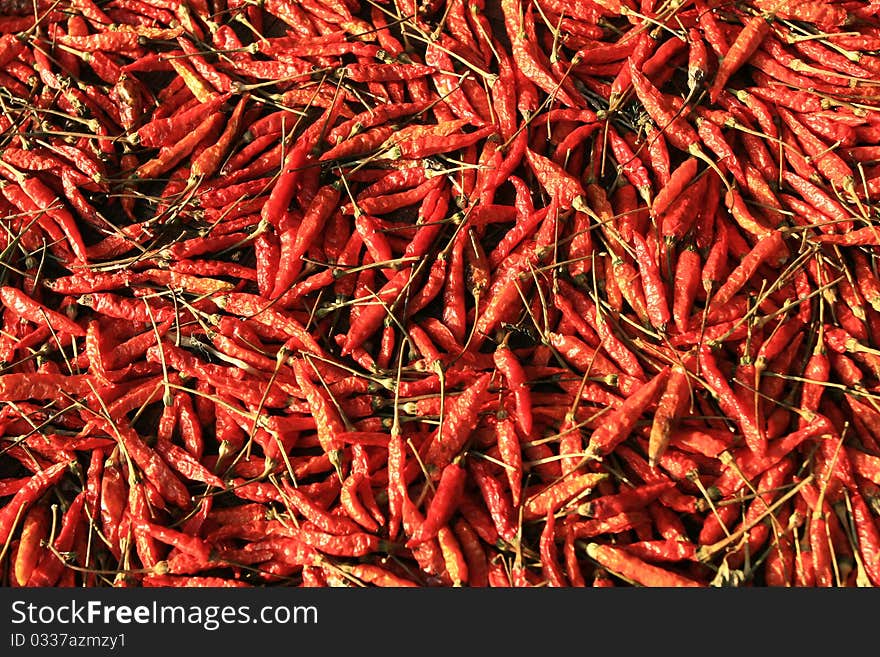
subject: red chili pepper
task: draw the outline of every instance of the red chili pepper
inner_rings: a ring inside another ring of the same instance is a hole
[[[468,459],[468,470],[478,486],[499,536],[509,543],[513,543],[516,539],[516,531],[513,507],[507,494],[502,487],[498,479],[491,474],[488,464],[482,461]]]
[[[245,95],[240,99],[228,121],[221,135],[216,142],[207,148],[197,157],[192,161],[191,170],[191,176],[208,178],[220,169],[221,164],[239,133],[242,119],[249,97]]]
[[[773,257],[777,263],[786,256],[786,249],[783,238],[783,234],[779,231],[772,231],[761,237],[749,253],[730,274],[722,286],[716,291],[711,301],[709,312],[729,302],[733,297],[745,284],[763,263]]]
[[[659,481],[654,483],[646,484],[611,495],[603,495],[595,498],[579,506],[579,514],[592,518],[605,518],[626,512],[636,511],[644,508],[661,494],[673,488],[675,484],[670,481]]]
[[[671,314],[666,297],[666,287],[662,280],[658,264],[646,241],[637,232],[632,235],[632,243],[641,276],[641,282],[646,302],[646,308],[652,325],[660,331],[665,332],[667,324],[671,318]]]
[[[415,126],[423,129],[413,133],[402,131],[395,132],[389,139],[389,148],[382,157],[393,159],[419,159],[434,155],[468,147],[495,133],[495,126],[485,126],[471,133],[457,133],[459,127],[456,121],[450,121],[433,127]]]
[[[55,331],[73,336],[84,336],[85,332],[80,326],[67,317],[36,302],[19,289],[4,285],[0,290],[0,300],[6,308],[25,320],[42,325],[47,324]]]
[[[208,101],[199,103],[193,107],[176,113],[168,117],[158,118],[143,125],[138,129],[133,138],[140,145],[150,148],[161,148],[180,140],[194,129],[208,116],[218,111],[227,100],[229,96],[215,94]]]
[[[214,112],[205,118],[188,134],[172,145],[163,146],[155,158],[144,163],[136,170],[135,175],[142,179],[155,179],[176,165],[184,158],[191,154],[198,144],[214,132],[220,127],[224,118],[220,112]]]
[[[669,373],[669,368],[665,368],[648,382],[643,385],[632,395],[626,399],[620,407],[612,411],[608,415],[592,433],[585,455],[587,459],[601,459],[612,451],[621,442],[626,439],[634,427],[643,411],[653,402],[667,380]]]
[[[658,216],[664,213],[682,193],[693,180],[697,174],[698,164],[697,158],[689,157],[682,162],[670,175],[669,181],[662,187],[653,200],[651,204],[651,212],[653,216]]]
[[[690,318],[700,285],[702,260],[695,249],[688,247],[680,252],[676,264],[674,280],[672,316],[678,332],[685,333],[690,330]]]
[[[554,295],[554,305],[562,311],[564,317],[571,321],[576,331],[591,345],[598,346],[602,341],[604,352],[626,373],[637,378],[644,378],[644,374],[635,355],[614,335],[605,319],[597,313],[590,300],[574,297],[576,305],[560,295]],[[573,336],[559,334],[552,332],[547,336],[552,346],[560,351],[566,358],[584,372],[591,369],[601,373],[616,374],[618,370],[613,364],[609,363],[604,355],[595,348],[585,348],[588,346]]]
[[[319,159],[323,161],[343,159],[362,155],[378,149],[390,138],[396,133],[394,126],[388,125],[380,125],[348,138],[322,153]]]
[[[767,448],[766,438],[753,412],[746,407],[733,392],[730,386],[718,369],[716,360],[712,354],[709,345],[704,345],[700,350],[699,356],[702,375],[705,377],[710,390],[726,415],[739,424],[750,450],[751,450],[759,457],[763,456]]]
[[[709,89],[709,98],[711,102],[715,103],[731,76],[747,63],[752,54],[759,48],[762,42],[769,33],[771,26],[764,16],[759,14],[749,19],[727,51],[724,52],[714,79]]]
[[[54,192],[36,177],[26,176],[15,169],[4,163],[0,162],[3,166],[4,176],[11,177],[16,181],[24,193],[37,208],[37,212],[44,214],[61,230],[75,256],[84,263],[87,259],[85,245],[73,215],[59,202]],[[40,222],[40,226],[47,227],[47,222]]]
[[[461,496],[467,475],[467,471],[460,464],[453,462],[443,468],[436,490],[426,514],[425,520],[407,542],[407,546],[410,547],[435,537],[441,528],[445,526],[455,512],[457,504]]]
[[[495,350],[493,357],[495,364],[503,374],[513,395],[516,408],[515,420],[523,435],[529,436],[532,430],[531,395],[524,370],[514,354],[505,344]]]
[[[542,531],[539,543],[541,559],[542,571],[550,587],[564,587],[568,586],[567,580],[557,559],[557,552],[555,538],[555,515],[551,512],[547,514],[545,525]]]
[[[292,365],[298,384],[305,395],[311,411],[315,418],[318,430],[318,437],[324,452],[330,457],[331,462],[338,461],[341,455],[341,448],[338,443],[338,435],[344,431],[344,424],[323,390],[311,381],[311,377],[303,361],[295,360]]]
[[[862,558],[869,580],[876,586],[880,578],[880,534],[867,504],[864,499],[857,491],[853,491],[850,499],[858,543],[859,552]]]
[[[853,219],[851,215],[843,206],[817,186],[795,174],[790,172],[783,172],[782,177],[808,204],[835,221],[835,225],[829,225],[824,227],[830,232],[850,233],[853,229]]]
[[[613,128],[609,127],[607,133],[612,151],[620,169],[630,182],[637,190],[642,198],[649,204],[651,203],[653,187],[648,173],[638,156],[634,153],[629,144]]]
[[[833,184],[851,192],[853,188],[854,173],[844,160],[819,139],[790,112],[784,108],[779,107],[778,112],[788,128],[792,131],[808,156],[812,159],[819,171]]]
[[[326,512],[298,488],[291,486],[286,480],[282,482],[283,491],[284,500],[300,513],[309,521],[322,531],[340,536],[360,532],[360,528],[354,521],[342,516],[337,516]]]
[[[560,102],[569,107],[583,107],[584,103],[579,96],[574,96],[570,94],[564,80],[557,80],[543,62],[535,40],[527,38],[526,32],[534,25],[532,15],[532,6],[528,5],[526,9],[526,16],[521,20],[521,4],[515,0],[505,0],[502,5],[506,30],[511,41],[512,57],[522,75],[531,81],[550,96],[558,98]]]
[[[48,506],[44,504],[36,504],[27,511],[22,520],[22,528],[16,552],[11,565],[11,577],[21,586],[26,585],[42,557],[44,550],[41,546],[49,532],[50,526],[50,514]]]
[[[81,527],[83,518],[83,511],[86,501],[86,493],[80,493],[71,503],[65,512],[59,529],[52,544],[53,549],[44,553],[26,581],[26,585],[30,587],[43,587],[56,585],[64,570],[66,563],[57,555],[63,555],[71,551]]]
[[[368,486],[369,482],[364,475],[352,473],[344,482],[340,493],[340,502],[350,518],[356,522],[366,531],[375,533],[379,530],[379,525],[370,512],[364,505],[359,498],[358,489]]]
[[[70,462],[59,462],[34,474],[29,480],[0,511],[0,544],[6,544],[15,526],[25,513],[48,489],[57,484],[66,472]]]
[[[551,512],[555,513],[571,500],[587,491],[606,479],[607,475],[603,473],[579,473],[575,471],[536,492],[532,492],[524,498],[523,508],[523,521],[537,520],[544,517]]]
[[[748,208],[742,195],[736,189],[730,188],[725,195],[725,204],[736,222],[746,233],[756,239],[772,234],[773,230],[762,224],[752,213]]]
[[[673,572],[648,563],[620,548],[596,543],[590,543],[585,548],[589,556],[613,573],[642,586],[661,587],[694,587],[703,586],[701,583]]]
[[[682,151],[693,154],[694,148],[698,148],[699,137],[690,125],[670,108],[666,99],[649,80],[630,63],[630,73],[633,87],[640,101],[651,118],[673,146]]]
[[[453,531],[449,527],[446,526],[439,528],[437,540],[443,557],[446,573],[451,581],[453,587],[459,587],[468,582],[469,578],[468,565],[465,556],[459,543]]]
[[[438,470],[445,468],[462,449],[466,444],[469,437],[475,426],[484,399],[487,394],[491,378],[491,374],[483,374],[450,403],[441,425],[433,435],[425,451],[424,460],[426,464]]]
[[[223,481],[206,468],[191,454],[172,443],[160,440],[156,445],[156,450],[170,466],[184,477],[194,481],[198,481],[222,490],[225,485]]]
[[[368,305],[364,305],[356,317],[352,318],[346,340],[343,345],[342,354],[346,355],[356,348],[361,346],[380,326],[389,308],[393,309],[411,279],[412,269],[406,268],[399,271],[376,293],[371,291],[358,296],[369,299]]]
[[[687,373],[683,367],[677,365],[672,368],[664,391],[659,401],[653,419],[649,441],[648,456],[650,464],[653,468],[669,444],[673,425],[683,414],[689,400],[689,387]]]
[[[731,173],[740,185],[746,186],[745,176],[740,162],[720,127],[710,120],[698,117],[696,121],[698,134],[706,147],[718,157],[718,161]]]

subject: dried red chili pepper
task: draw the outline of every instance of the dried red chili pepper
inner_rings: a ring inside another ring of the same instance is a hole
[[[593,432],[585,453],[585,459],[600,459],[613,450],[615,446],[627,438],[644,410],[653,402],[667,380],[669,373],[669,368],[665,368],[643,385],[632,395],[626,399],[620,407],[612,411],[608,415]]]
[[[47,468],[36,473],[27,482],[0,511],[0,543],[6,544],[14,528],[23,515],[48,489],[57,484],[67,471],[70,462],[60,462],[52,465]]]

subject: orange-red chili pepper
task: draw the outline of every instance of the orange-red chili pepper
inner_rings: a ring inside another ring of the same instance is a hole
[[[85,331],[75,322],[66,316],[50,309],[28,297],[24,292],[16,288],[4,285],[0,290],[0,300],[6,308],[25,320],[38,324],[48,324],[55,331],[77,337],[85,335]]]
[[[661,587],[695,587],[704,586],[699,582],[665,569],[650,564],[618,547],[590,542],[585,548],[588,555],[610,571],[626,579],[642,586]]]
[[[425,463],[438,470],[445,468],[462,449],[476,425],[483,402],[487,394],[491,378],[491,374],[482,374],[458,396],[451,402],[441,425],[433,435],[426,449],[424,457]]]
[[[689,400],[689,390],[687,373],[683,367],[677,365],[672,367],[664,392],[661,396],[653,418],[649,441],[648,455],[650,466],[654,466],[669,444],[673,425],[683,414]]]
[[[771,28],[770,24],[763,15],[758,14],[749,19],[734,41],[723,55],[715,76],[709,88],[709,98],[711,102],[715,103],[731,76],[744,66],[753,53],[758,49],[764,39],[769,33]]]
[[[641,414],[654,401],[667,380],[670,371],[668,367],[662,370],[624,401],[619,408],[613,410],[602,420],[600,425],[593,431],[584,456],[590,459],[600,459],[611,452],[617,444],[626,439],[636,424]]]

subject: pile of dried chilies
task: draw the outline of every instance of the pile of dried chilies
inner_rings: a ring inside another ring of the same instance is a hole
[[[880,221],[880,5],[873,1],[549,0],[2,0],[0,4],[0,570],[7,586],[880,586]]]

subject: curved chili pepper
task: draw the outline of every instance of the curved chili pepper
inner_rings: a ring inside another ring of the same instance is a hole
[[[749,19],[727,51],[724,53],[713,81],[709,88],[709,97],[711,102],[716,102],[721,92],[731,76],[745,64],[754,52],[758,49],[765,37],[769,34],[771,26],[764,16],[759,14]]]
[[[782,233],[778,231],[772,231],[760,239],[749,253],[730,274],[724,283],[716,292],[712,298],[710,305],[710,311],[730,301],[733,297],[756,271],[760,265],[771,258],[775,258],[777,262],[783,259],[787,255]]]
[[[527,384],[524,371],[512,351],[504,345],[494,351],[494,362],[504,376],[513,394],[516,406],[516,422],[523,434],[527,436],[531,434],[532,424],[530,390]]]
[[[653,186],[647,171],[641,160],[633,151],[627,142],[618,133],[614,128],[609,127],[607,132],[611,148],[620,169],[630,182],[638,191],[641,197],[650,205],[653,193]]]
[[[669,107],[666,99],[649,80],[630,63],[630,73],[633,87],[640,101],[654,122],[663,133],[671,144],[683,152],[692,153],[692,148],[699,143],[699,137],[694,129]]]
[[[439,479],[436,490],[426,513],[425,520],[407,542],[407,546],[410,547],[435,537],[440,529],[444,527],[455,512],[457,504],[461,496],[467,475],[467,470],[458,463],[454,462],[444,467]]]
[[[27,482],[0,511],[0,543],[6,544],[12,531],[22,515],[50,488],[58,483],[65,474],[71,462],[58,462],[34,474]]]
[[[77,324],[67,317],[36,302],[19,289],[4,285],[0,290],[0,299],[4,306],[27,321],[39,324],[47,323],[55,331],[78,337],[85,335],[85,331]]]
[[[880,533],[871,517],[868,506],[858,491],[852,491],[851,502],[853,517],[855,524],[859,550],[869,579],[876,586],[880,578],[880,567],[878,567],[878,556],[880,556]]]
[[[663,393],[660,398],[652,423],[648,451],[649,464],[654,467],[668,445],[671,438],[671,432],[673,425],[683,414],[689,399],[688,379],[687,374],[683,367],[677,365],[672,368]]]
[[[701,371],[712,393],[726,414],[739,424],[749,447],[758,457],[762,456],[766,453],[767,447],[766,437],[752,411],[747,410],[745,406],[734,393],[724,377],[718,369],[716,360],[712,355],[709,345],[704,345],[699,352]]]
[[[653,402],[667,380],[669,373],[669,368],[664,368],[648,382],[643,385],[632,395],[626,399],[620,407],[612,411],[593,432],[585,453],[585,459],[600,459],[613,450],[615,446],[627,438],[644,410]]]
[[[177,164],[184,158],[191,154],[199,143],[217,130],[221,125],[224,118],[221,113],[216,112],[207,116],[189,133],[171,146],[163,146],[155,158],[144,163],[136,170],[135,175],[142,179],[154,179],[166,172]]]
[[[646,302],[646,306],[652,325],[660,331],[665,331],[667,324],[671,318],[671,314],[666,297],[666,287],[663,283],[658,265],[646,241],[637,232],[632,235],[632,243],[641,276],[641,281]]]
[[[433,435],[425,451],[424,462],[437,470],[445,468],[462,449],[466,444],[469,437],[474,428],[481,409],[482,404],[488,392],[489,384],[492,378],[490,374],[483,374],[451,402],[444,418],[444,422]]]
[[[45,552],[32,571],[26,582],[26,586],[37,587],[54,586],[61,576],[67,563],[57,556],[70,552],[82,525],[83,511],[86,501],[86,496],[83,491],[73,500],[64,513],[59,530],[56,535],[53,544],[53,550]]]
[[[585,548],[588,555],[610,571],[643,586],[678,587],[698,587],[704,585],[696,581],[673,572],[650,564],[620,548],[602,544],[590,543]]]
[[[41,546],[49,532],[50,514],[48,506],[44,504],[36,504],[30,508],[22,518],[22,527],[18,544],[11,566],[11,577],[22,586],[26,584],[46,551]]]

